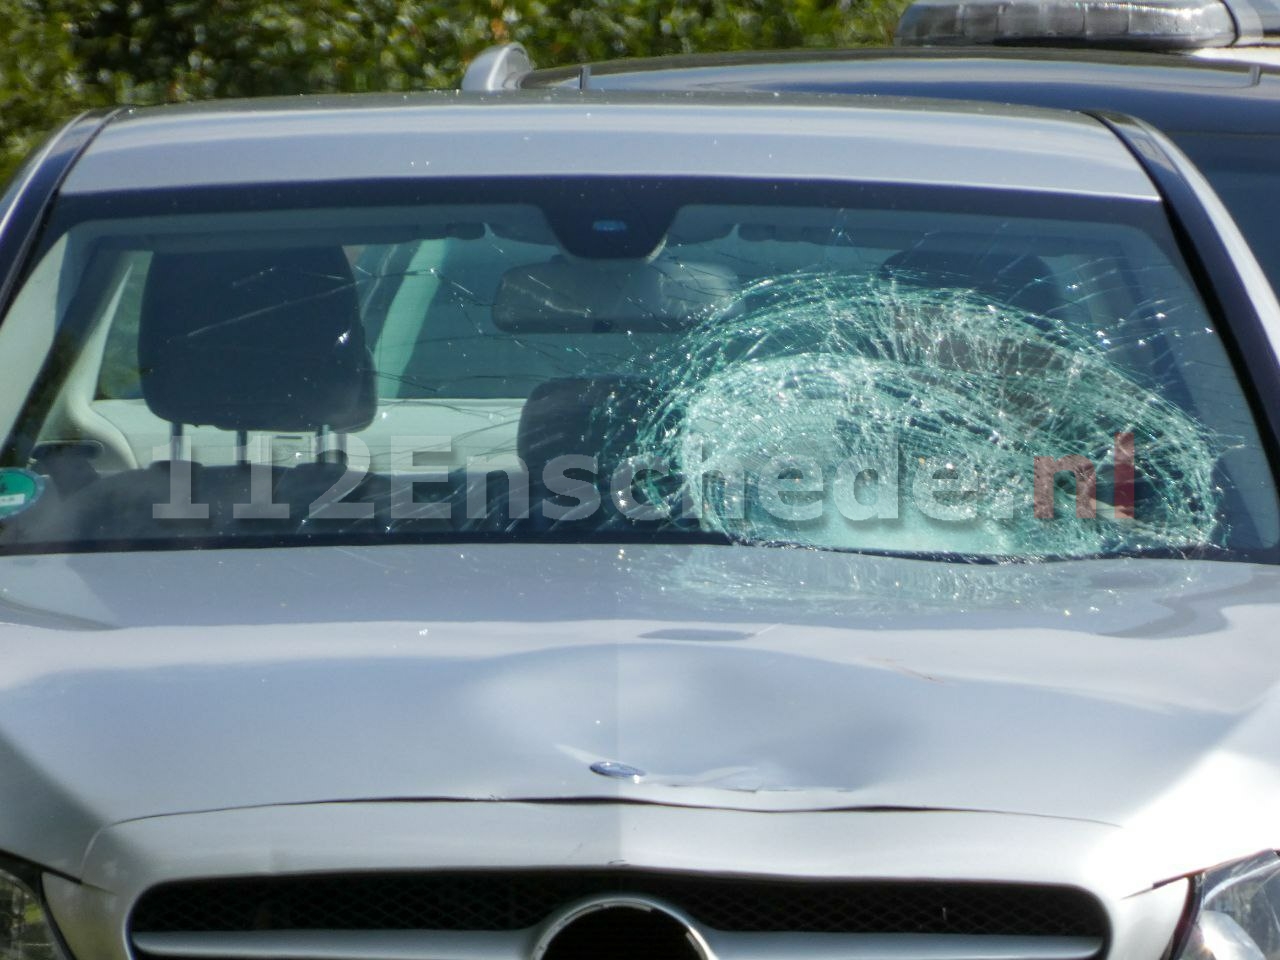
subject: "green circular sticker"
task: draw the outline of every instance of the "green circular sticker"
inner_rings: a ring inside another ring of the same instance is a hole
[[[44,478],[30,471],[16,468],[2,468],[0,472],[0,520],[10,517],[25,510],[35,503],[44,491],[45,485]]]

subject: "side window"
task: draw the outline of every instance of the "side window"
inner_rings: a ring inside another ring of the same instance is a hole
[[[431,304],[438,294],[441,284],[439,269],[445,258],[447,240],[418,241],[394,295],[388,307],[373,348],[378,373],[379,395],[384,398],[397,398],[413,394],[411,390],[404,390],[405,373],[416,346],[425,334],[423,329]],[[366,316],[366,328],[371,324]]]
[[[143,293],[151,255],[147,251],[128,254],[129,260],[126,277],[114,303],[113,315],[108,320],[109,325],[96,391],[96,399],[139,399],[141,392],[137,353],[139,318]]]

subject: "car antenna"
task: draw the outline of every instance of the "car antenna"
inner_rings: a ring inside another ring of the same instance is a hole
[[[465,71],[460,87],[464,91],[491,92],[516,89],[523,77],[534,70],[535,66],[522,44],[513,42],[487,48],[475,57]]]

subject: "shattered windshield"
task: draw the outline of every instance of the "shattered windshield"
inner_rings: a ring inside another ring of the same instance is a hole
[[[442,182],[431,187],[115,195],[63,199],[34,267],[0,328],[0,349],[25,351],[20,377],[0,391],[0,417],[8,436],[0,469],[0,549],[12,551],[460,539],[769,543],[947,558],[1040,559],[1135,553],[1224,556],[1272,549],[1280,537],[1274,480],[1220,330],[1191,281],[1157,202],[922,186],[740,181],[545,178]]]

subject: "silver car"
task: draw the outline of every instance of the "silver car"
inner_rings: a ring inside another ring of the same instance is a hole
[[[1274,960],[1280,956],[1280,571],[1277,460],[1280,308],[1235,226],[1201,176],[1161,134],[1125,117],[887,99],[559,93],[308,99],[133,110],[82,117],[53,138],[8,188],[0,214],[0,956],[7,960],[772,960]]]

